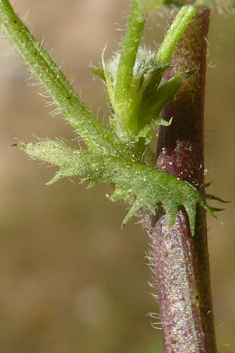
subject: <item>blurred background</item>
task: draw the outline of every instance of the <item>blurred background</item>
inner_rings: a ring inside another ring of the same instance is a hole
[[[0,187],[0,350],[5,353],[112,353],[151,353],[162,352],[161,331],[153,329],[152,325],[159,323],[159,319],[152,319],[147,313],[159,313],[158,304],[149,293],[157,293],[147,282],[154,283],[144,254],[150,246],[148,236],[134,220],[121,231],[120,224],[126,213],[124,208],[107,200],[104,195],[110,189],[104,185],[86,190],[86,185],[79,185],[77,181],[62,180],[50,186],[44,186],[54,174],[56,168],[48,168],[35,161],[30,161],[22,152],[9,146],[16,141],[33,141],[36,137],[75,139],[76,135],[63,118],[49,116],[53,107],[48,106],[48,100],[37,94],[44,91],[38,86],[33,86],[35,79],[29,79],[30,74],[7,40],[1,35],[0,42],[0,146],[1,150]],[[207,181],[212,181],[213,186],[210,192],[234,203],[227,205],[217,221],[208,216],[210,259],[216,332],[219,352],[235,352],[235,202],[235,124],[234,120],[235,108],[235,16],[214,12],[212,14],[209,37],[205,124],[205,136]],[[89,64],[99,65],[102,48],[107,44],[107,58],[117,49],[124,29],[129,8],[129,0],[40,0],[14,0],[14,7],[41,43],[43,38],[56,61],[62,68],[68,78],[73,78],[75,87],[91,110],[101,120],[107,117],[106,98],[102,83],[91,74]],[[151,17],[146,28],[144,41],[156,48],[162,40],[166,25],[166,13],[162,11]]]

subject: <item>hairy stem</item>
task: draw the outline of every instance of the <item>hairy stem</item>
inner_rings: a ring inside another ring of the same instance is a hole
[[[135,63],[137,52],[142,34],[145,24],[146,20],[146,16],[140,11],[138,1],[134,0],[132,4],[131,12],[125,36],[122,47],[118,69],[117,75],[116,82],[115,92],[116,100],[121,103],[125,102],[130,92],[133,74],[133,68]]]
[[[158,51],[156,56],[156,60],[159,64],[163,65],[168,63],[170,60],[174,51],[176,45],[183,34],[188,25],[189,21],[193,18],[197,11],[196,7],[192,5],[186,5],[182,7],[182,8],[175,17],[174,22],[168,31],[161,46]]]
[[[164,353],[180,352],[195,353],[203,352],[210,353],[216,353],[216,346],[213,319],[207,239],[207,233],[205,213],[200,206],[197,210],[195,237],[191,235],[187,214],[183,209],[178,212],[176,223],[171,231],[166,231],[167,216],[159,214],[158,218],[152,219],[150,234],[153,247],[153,262],[158,283],[161,318],[163,331]],[[189,25],[178,44],[171,60],[172,68],[166,72],[165,79],[168,79],[177,73],[197,68],[197,73],[191,77],[177,95],[175,100],[167,105],[163,112],[163,117],[168,120],[173,116],[173,123],[168,127],[160,127],[156,167],[189,182],[204,194],[203,129],[203,119],[206,61],[206,48],[207,44],[206,37],[208,29],[210,12],[205,8],[199,11]],[[169,25],[177,14],[175,10],[170,12],[169,19]]]
[[[105,153],[114,151],[113,142],[113,138],[111,134],[98,120],[94,118],[92,114],[74,90],[63,73],[48,54],[45,51],[42,46],[38,43],[30,32],[15,13],[8,0],[0,0],[0,25],[2,30],[7,36],[14,47],[19,53],[32,72],[42,83],[60,110],[65,116],[70,123],[79,133],[84,140],[90,150],[97,152],[101,151]]]

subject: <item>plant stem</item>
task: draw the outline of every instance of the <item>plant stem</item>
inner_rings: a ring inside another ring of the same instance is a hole
[[[131,12],[124,40],[122,46],[118,68],[116,81],[115,94],[115,100],[120,104],[125,103],[130,94],[131,87],[133,74],[133,70],[134,66],[139,45],[144,28],[146,20],[146,15],[141,12],[139,7],[138,0],[133,0],[131,8]]]
[[[120,139],[126,142],[131,139],[133,133],[130,122],[130,110],[134,97],[132,96],[133,92],[133,72],[137,54],[142,34],[146,20],[146,14],[142,13],[139,4],[139,0],[133,0],[131,6],[131,12],[122,46],[119,60],[114,93],[114,105],[113,107],[117,118],[114,120],[115,130]]]
[[[184,5],[175,17],[174,22],[167,32],[167,33],[162,44],[157,53],[156,57],[156,61],[161,65],[167,64],[170,60],[174,51],[176,45],[183,34],[188,25],[189,21],[193,18],[197,11],[196,7],[192,5]]]
[[[166,215],[158,215],[158,218],[152,219],[150,233],[153,249],[153,263],[156,273],[158,284],[161,319],[163,331],[164,353],[193,353],[216,353],[216,348],[210,283],[209,260],[207,242],[207,233],[205,213],[200,206],[197,210],[195,237],[191,234],[187,215],[184,210],[179,210],[175,225],[169,233],[166,226],[167,222]],[[190,23],[178,44],[171,60],[172,68],[166,72],[165,79],[168,79],[177,73],[193,69],[198,67],[198,72],[190,78],[176,96],[175,100],[167,105],[163,112],[164,119],[168,120],[173,116],[173,123],[168,127],[160,127],[157,154],[157,168],[189,182],[204,195],[203,124],[204,96],[206,63],[206,37],[208,30],[210,11],[206,8],[199,10],[194,18]],[[175,9],[169,13],[169,23],[171,23],[176,13]]]
[[[7,36],[14,47],[22,57],[33,73],[42,83],[60,110],[65,116],[70,123],[79,133],[91,151],[98,152],[111,153],[115,151],[113,146],[114,140],[111,134],[98,120],[94,118],[92,114],[74,90],[63,73],[39,43],[35,39],[30,32],[21,21],[15,13],[8,0],[0,0],[0,27]]]

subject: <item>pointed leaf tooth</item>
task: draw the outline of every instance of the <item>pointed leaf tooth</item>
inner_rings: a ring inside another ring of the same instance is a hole
[[[189,205],[184,205],[188,216],[190,228],[192,236],[196,235],[195,234],[195,230],[196,214],[196,203],[192,203]]]
[[[140,212],[140,209],[144,206],[141,204],[139,204],[138,200],[136,200],[131,208],[124,219],[122,223],[121,228],[123,228],[129,221],[134,215],[136,215],[139,210]]]
[[[170,206],[163,203],[163,208],[165,209],[168,221],[168,224],[167,224],[169,232],[171,230],[175,223],[177,215],[177,207],[173,207],[172,204]]]
[[[226,201],[222,199],[221,198],[211,194],[206,194],[206,198],[212,200],[214,200],[218,201],[222,203],[231,203],[231,201]]]
[[[224,210],[226,208],[224,208],[211,207],[209,208],[213,211],[211,212],[219,212]],[[218,217],[214,215],[213,214],[214,218],[218,219]]]
[[[204,199],[201,200],[197,202],[200,203],[201,206],[212,216],[217,219],[217,216],[214,214],[213,209],[214,208],[212,208],[208,205]]]
[[[195,234],[195,229],[196,215],[196,211],[193,213],[188,213],[188,215],[190,227],[191,233],[193,237]]]
[[[61,173],[60,170],[59,170],[50,181],[45,184],[47,185],[51,185],[56,182],[63,178],[64,177]]]

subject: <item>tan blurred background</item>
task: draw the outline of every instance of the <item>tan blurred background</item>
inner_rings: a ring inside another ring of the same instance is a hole
[[[107,200],[104,195],[109,189],[104,185],[87,190],[84,185],[63,180],[51,186],[44,185],[55,173],[55,168],[47,168],[34,161],[29,161],[23,153],[8,146],[17,140],[30,141],[35,139],[34,134],[39,137],[74,139],[75,135],[72,128],[61,118],[50,116],[51,107],[45,107],[45,100],[37,94],[42,90],[31,85],[36,80],[28,80],[30,74],[3,35],[0,39],[0,135],[1,160],[0,177],[0,336],[0,351],[6,353],[122,353],[144,353],[162,352],[161,331],[153,329],[150,323],[159,322],[146,315],[150,312],[158,312],[158,306],[149,292],[157,294],[147,283],[154,283],[144,255],[148,248],[148,235],[133,221],[121,231],[120,224],[125,214],[125,209]],[[205,134],[206,150],[207,181],[213,181],[211,193],[232,201],[219,216],[219,222],[208,216],[210,257],[216,330],[219,352],[235,352],[235,196],[235,121],[235,16],[219,15],[214,12],[212,16],[209,39]],[[15,0],[13,5],[22,18],[27,15],[26,23],[40,42],[45,36],[49,51],[53,47],[53,56],[62,67],[67,77],[73,78],[76,89],[93,112],[102,120],[107,114],[105,106],[106,99],[102,85],[98,79],[94,80],[88,66],[90,62],[99,65],[101,51],[107,43],[107,56],[116,50],[123,31],[129,4],[127,0],[40,0]],[[153,16],[145,33],[145,42],[158,44],[162,39],[166,22],[165,15],[161,13]]]

